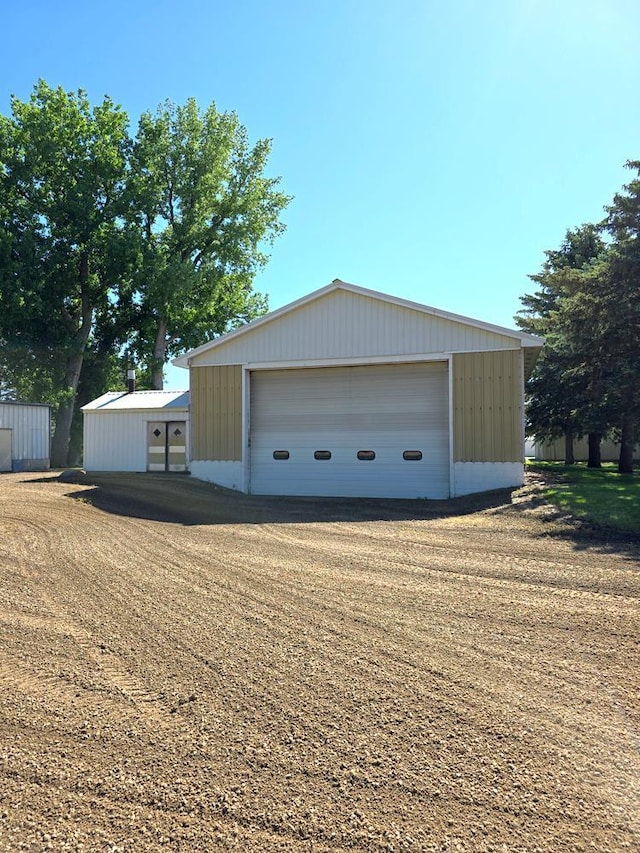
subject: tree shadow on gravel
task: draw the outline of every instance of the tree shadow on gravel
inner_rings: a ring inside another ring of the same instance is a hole
[[[537,519],[540,529],[532,535],[570,543],[575,550],[585,552],[589,551],[604,555],[616,555],[640,563],[640,531],[636,534],[590,523],[585,520],[579,519],[546,500],[545,489],[558,482],[560,478],[555,473],[528,472],[525,476],[525,486],[519,490],[514,490],[512,502],[496,507],[493,511],[496,516],[505,516],[505,522],[516,513],[526,514]]]
[[[590,524],[558,510],[554,526],[549,530],[545,531],[544,535],[549,538],[570,542],[575,550],[585,552],[590,551],[605,555],[614,555],[624,557],[640,565],[640,535]]]
[[[512,489],[502,490],[448,500],[417,500],[257,496],[243,494],[177,474],[146,474],[120,473],[88,474],[77,472],[73,477],[65,476],[63,482],[72,482],[82,487],[68,492],[68,497],[88,503],[105,512],[125,516],[185,525],[339,522],[414,520],[464,515],[510,504]],[[55,483],[58,478],[50,477],[44,479]]]
[[[87,473],[75,470],[24,480],[30,483],[64,483],[79,486],[66,493],[70,498],[88,503],[100,510],[113,514],[181,525],[286,524],[332,522],[408,521],[458,517],[487,511],[503,520],[507,532],[510,524],[530,520],[529,530],[533,538],[555,539],[570,543],[576,550],[615,555],[640,563],[640,536],[590,525],[563,512],[545,500],[545,488],[550,484],[546,474],[527,473],[525,487],[499,490],[447,500],[416,500],[253,496],[222,488],[181,474],[137,473]]]

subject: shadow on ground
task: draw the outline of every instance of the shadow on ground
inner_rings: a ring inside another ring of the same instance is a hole
[[[462,515],[510,504],[512,490],[502,490],[450,500],[410,500],[298,497],[268,497],[247,495],[196,480],[184,475],[156,474],[126,474],[114,473],[94,474],[76,473],[70,477],[65,471],[64,480],[86,487],[68,492],[68,497],[86,502],[104,511],[121,515],[186,525],[219,524],[303,523],[337,521],[370,521],[415,520]]]
[[[67,492],[67,496],[112,514],[184,525],[281,524],[336,522],[404,521],[460,517],[483,511],[504,520],[505,530],[525,517],[531,520],[530,533],[533,538],[553,538],[570,543],[575,550],[590,550],[604,555],[613,554],[622,555],[636,563],[640,563],[640,536],[591,525],[559,510],[546,500],[545,491],[549,483],[546,474],[527,473],[525,487],[499,490],[447,500],[415,500],[258,496],[242,494],[179,474],[131,473],[88,473],[74,470],[51,474],[27,482],[62,482],[82,487]]]
[[[546,491],[549,486],[556,484],[563,478],[554,472],[526,472],[525,477],[525,486],[513,493],[513,501],[494,508],[491,512],[498,517],[504,517],[505,524],[519,512],[533,513],[541,524],[539,529],[532,534],[568,542],[577,551],[595,551],[602,555],[613,554],[624,557],[640,564],[640,532],[627,531],[595,524],[579,518],[549,502],[546,496]]]

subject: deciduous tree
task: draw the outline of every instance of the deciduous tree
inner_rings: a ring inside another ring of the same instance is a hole
[[[162,389],[164,364],[169,357],[196,346],[266,311],[266,299],[251,289],[256,272],[267,262],[266,249],[283,230],[280,215],[290,200],[279,188],[279,179],[264,176],[271,145],[265,138],[250,146],[246,131],[234,113],[219,113],[213,103],[203,113],[192,98],[183,106],[166,103],[154,114],[142,115],[133,149],[131,187],[132,209],[141,233],[141,263],[137,277],[138,332],[133,348],[150,369],[153,387]]]
[[[0,296],[5,314],[1,320],[0,333],[14,351],[39,360],[46,356],[61,376],[55,379],[55,431],[52,446],[52,463],[58,467],[66,464],[77,391],[85,355],[99,312],[108,310],[109,296],[118,278],[126,230],[122,223],[124,191],[129,148],[128,117],[108,97],[92,108],[84,91],[69,93],[40,81],[28,102],[11,98],[12,117],[2,118],[0,126],[0,194],[5,198],[1,240],[10,260],[0,279]]]
[[[53,465],[67,465],[71,434],[77,435],[77,395],[102,393],[120,361],[134,354],[154,387],[161,387],[165,360],[265,311],[267,299],[252,290],[255,273],[267,262],[267,248],[284,228],[279,216],[290,200],[279,188],[279,179],[264,176],[271,145],[268,139],[249,145],[247,133],[234,113],[218,113],[213,104],[202,113],[191,99],[183,107],[167,103],[154,114],[143,114],[134,143],[129,134],[127,115],[107,97],[93,108],[84,92],[69,93],[39,81],[27,103],[12,97],[10,117],[0,117],[0,394],[50,401],[54,406]],[[83,380],[83,367],[91,368]]]

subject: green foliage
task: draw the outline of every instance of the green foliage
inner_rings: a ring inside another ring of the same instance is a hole
[[[0,194],[3,198],[1,240],[8,263],[0,273],[0,336],[30,356],[31,371],[40,360],[42,349],[51,354],[51,365],[43,365],[52,383],[51,402],[56,403],[56,427],[52,450],[53,464],[65,464],[74,405],[84,354],[100,311],[106,311],[113,279],[121,271],[116,267],[124,230],[121,223],[129,146],[128,117],[108,98],[92,109],[85,92],[67,93],[61,88],[52,89],[41,79],[27,103],[11,98],[12,119],[2,118],[0,134]]]
[[[141,382],[160,388],[165,359],[265,312],[267,299],[251,290],[254,277],[267,261],[267,248],[284,228],[278,217],[290,199],[277,189],[279,180],[263,176],[271,147],[268,139],[249,146],[246,131],[233,113],[218,114],[213,104],[202,113],[192,99],[183,108],[165,103],[155,115],[143,114],[135,141],[130,137],[128,116],[107,97],[93,108],[83,90],[71,94],[40,80],[27,103],[11,98],[11,115],[0,119],[0,395],[53,403],[56,426],[52,454],[54,465],[65,465],[70,443],[78,440],[78,406],[124,378],[127,359],[142,360]]]
[[[625,165],[636,172],[634,179],[623,188],[624,192],[615,195],[613,203],[607,210],[607,218],[604,224],[613,241],[606,275],[600,278],[595,296],[601,316],[599,338],[607,343],[601,349],[601,356],[617,374],[617,385],[616,392],[621,411],[632,421],[636,430],[640,421],[640,181],[640,161],[630,161]]]
[[[545,440],[552,440],[566,434],[578,436],[595,429],[599,431],[603,420],[601,392],[595,389],[595,378],[599,368],[593,357],[579,322],[576,300],[581,293],[581,282],[600,265],[605,254],[605,246],[595,226],[588,224],[567,232],[559,250],[545,251],[546,259],[540,273],[529,276],[539,286],[537,291],[521,298],[524,307],[515,319],[521,329],[545,337],[545,345],[527,387],[526,423],[527,433]]]
[[[60,403],[62,398],[63,374],[62,367],[57,359],[57,353],[44,342],[40,345],[33,343],[26,345],[19,340],[8,341],[3,339],[0,343],[0,398],[33,402],[46,402],[56,406]]]
[[[637,534],[640,530],[640,480],[617,472],[615,465],[605,464],[598,470],[588,469],[584,465],[566,466],[559,463],[531,463],[528,467],[554,474],[557,481],[547,490],[546,495],[555,505],[577,517],[602,528],[613,529]]]
[[[218,113],[213,103],[202,113],[192,98],[182,107],[166,102],[154,115],[147,113],[141,117],[133,151],[130,188],[142,239],[141,262],[136,279],[136,303],[139,308],[139,327],[133,347],[138,359],[151,367],[156,386],[161,388],[161,369],[167,357],[198,345],[266,312],[266,299],[252,291],[252,280],[268,259],[265,250],[284,229],[278,218],[290,199],[278,189],[279,180],[263,176],[270,151],[270,140],[260,140],[250,148],[247,134],[234,113]]]

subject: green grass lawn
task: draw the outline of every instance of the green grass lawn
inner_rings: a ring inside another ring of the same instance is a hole
[[[557,475],[558,480],[549,486],[547,496],[555,505],[577,517],[602,527],[623,531],[630,531],[640,534],[640,471],[636,470],[635,475],[621,475],[617,473],[617,466],[613,463],[603,463],[602,469],[588,469],[584,463],[571,466],[552,462],[531,462],[526,466],[530,469]]]

